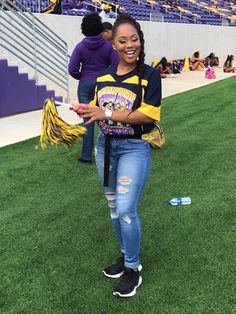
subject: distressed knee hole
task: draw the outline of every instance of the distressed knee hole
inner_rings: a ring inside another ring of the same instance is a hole
[[[110,215],[111,219],[118,219],[119,217],[118,213],[114,212],[111,212]]]
[[[116,194],[112,192],[109,193],[109,192],[105,194],[108,201],[114,201],[116,198]]]
[[[132,179],[126,176],[124,176],[119,179],[119,183],[122,185],[128,185],[132,183]]]
[[[122,217],[122,220],[128,224],[131,224],[131,218],[130,220],[129,216],[125,215],[127,216]]]
[[[124,194],[130,191],[129,190],[128,188],[121,185],[122,186],[118,186],[118,193]]]
[[[114,202],[110,202],[109,204],[108,202],[108,207],[112,209],[112,208],[116,208],[116,203]]]

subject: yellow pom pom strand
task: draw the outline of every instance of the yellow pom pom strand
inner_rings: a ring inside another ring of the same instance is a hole
[[[42,126],[40,140],[40,144],[41,149],[46,149],[48,145],[54,145],[63,144],[67,146],[71,146],[77,142],[81,138],[86,134],[86,128],[82,126],[78,125],[71,125],[62,120],[59,115],[54,102],[53,99],[46,99],[43,109],[42,118]]]

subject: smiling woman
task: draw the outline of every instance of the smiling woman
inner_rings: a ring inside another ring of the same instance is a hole
[[[120,57],[120,63],[118,68],[119,72],[118,74],[122,75],[124,73],[125,74],[130,67],[130,71],[131,70],[135,67],[136,67],[136,63],[139,56],[141,47],[141,43],[138,35],[135,29],[132,25],[128,24],[122,24],[117,30],[116,36],[114,37],[113,42],[113,46],[115,50],[117,50],[118,53]]]
[[[89,105],[81,104],[72,104],[74,110],[83,118],[88,118],[87,124],[97,121],[100,128],[100,132],[96,145],[96,164],[100,178],[104,183],[104,189],[110,211],[111,220],[117,237],[122,255],[117,263],[108,267],[103,270],[104,275],[111,278],[122,278],[113,292],[114,296],[125,297],[132,297],[143,280],[140,275],[141,267],[140,260],[141,227],[138,212],[138,205],[144,186],[149,174],[151,159],[151,149],[149,143],[142,139],[142,135],[150,132],[155,126],[154,122],[160,119],[161,85],[160,72],[143,63],[145,58],[143,33],[139,24],[126,13],[118,17],[113,28],[113,47],[119,54],[119,66],[108,68],[101,73],[97,79],[94,99]]]

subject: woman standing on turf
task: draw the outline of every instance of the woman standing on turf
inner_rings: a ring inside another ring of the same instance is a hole
[[[112,294],[121,297],[129,297],[134,295],[142,280],[140,273],[141,268],[140,259],[141,226],[138,211],[138,205],[144,186],[149,174],[151,149],[149,143],[141,139],[142,134],[150,132],[153,128],[155,120],[160,120],[161,87],[161,80],[159,72],[144,63],[144,38],[139,24],[130,16],[125,14],[119,16],[114,24],[113,31],[113,47],[118,52],[120,59],[118,66],[106,69],[97,79],[96,91],[94,99],[89,106],[82,104],[72,104],[74,110],[84,118],[89,119],[88,124],[97,121],[100,128],[100,133],[97,140],[96,149],[96,162],[99,175],[104,184],[104,189],[110,211],[111,220],[119,243],[120,249],[123,254],[116,264],[108,267],[103,270],[104,275],[111,278],[122,278]]]

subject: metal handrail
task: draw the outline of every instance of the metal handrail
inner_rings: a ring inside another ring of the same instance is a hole
[[[53,58],[53,59],[49,61],[60,69],[63,70],[65,69],[60,65],[60,63],[56,63],[55,60],[59,61],[58,62],[62,61],[56,57],[58,56],[56,55],[55,55],[50,51],[51,50],[47,51],[47,55],[46,55],[44,50],[41,51],[41,56],[44,55],[46,59],[48,54],[52,56]],[[3,30],[0,31],[7,37],[11,39],[16,43],[19,45],[20,45],[20,43],[17,38],[13,37],[11,34],[11,28],[7,25],[5,25],[5,29],[6,29],[10,32],[8,33]],[[34,49],[34,44],[33,44],[29,42],[28,41],[27,46],[24,46],[24,50],[27,50],[30,54],[32,50],[28,49],[29,47],[33,49]],[[30,37],[25,34],[25,39],[30,39]],[[14,26],[15,29],[19,31],[21,30],[16,26]],[[6,17],[1,17],[6,21],[7,23],[7,19],[4,18]],[[61,73],[55,69],[55,71],[59,74]],[[40,60],[43,61],[42,58],[39,57]],[[41,41],[40,39],[39,37],[39,41]]]
[[[41,21],[19,2],[17,4],[13,4],[10,0],[0,0],[0,47],[4,48],[9,53],[34,70],[34,78],[37,84],[38,82],[38,74],[40,74],[54,84],[60,87],[66,95],[65,99],[69,101],[69,85],[68,62],[68,48],[66,42],[63,40]]]
[[[61,38],[45,24],[38,18],[36,16],[32,15],[31,11],[26,8],[20,1],[17,1],[16,4],[12,4],[12,2],[8,0],[1,0],[0,2],[6,3],[7,2],[11,4],[9,5],[15,8],[13,9],[19,9],[18,13],[26,12],[30,13],[30,16],[34,16],[34,18],[37,22],[38,23],[44,28],[42,29],[48,30],[49,32],[52,36],[52,38],[55,37],[60,41],[65,44],[67,43]]]

